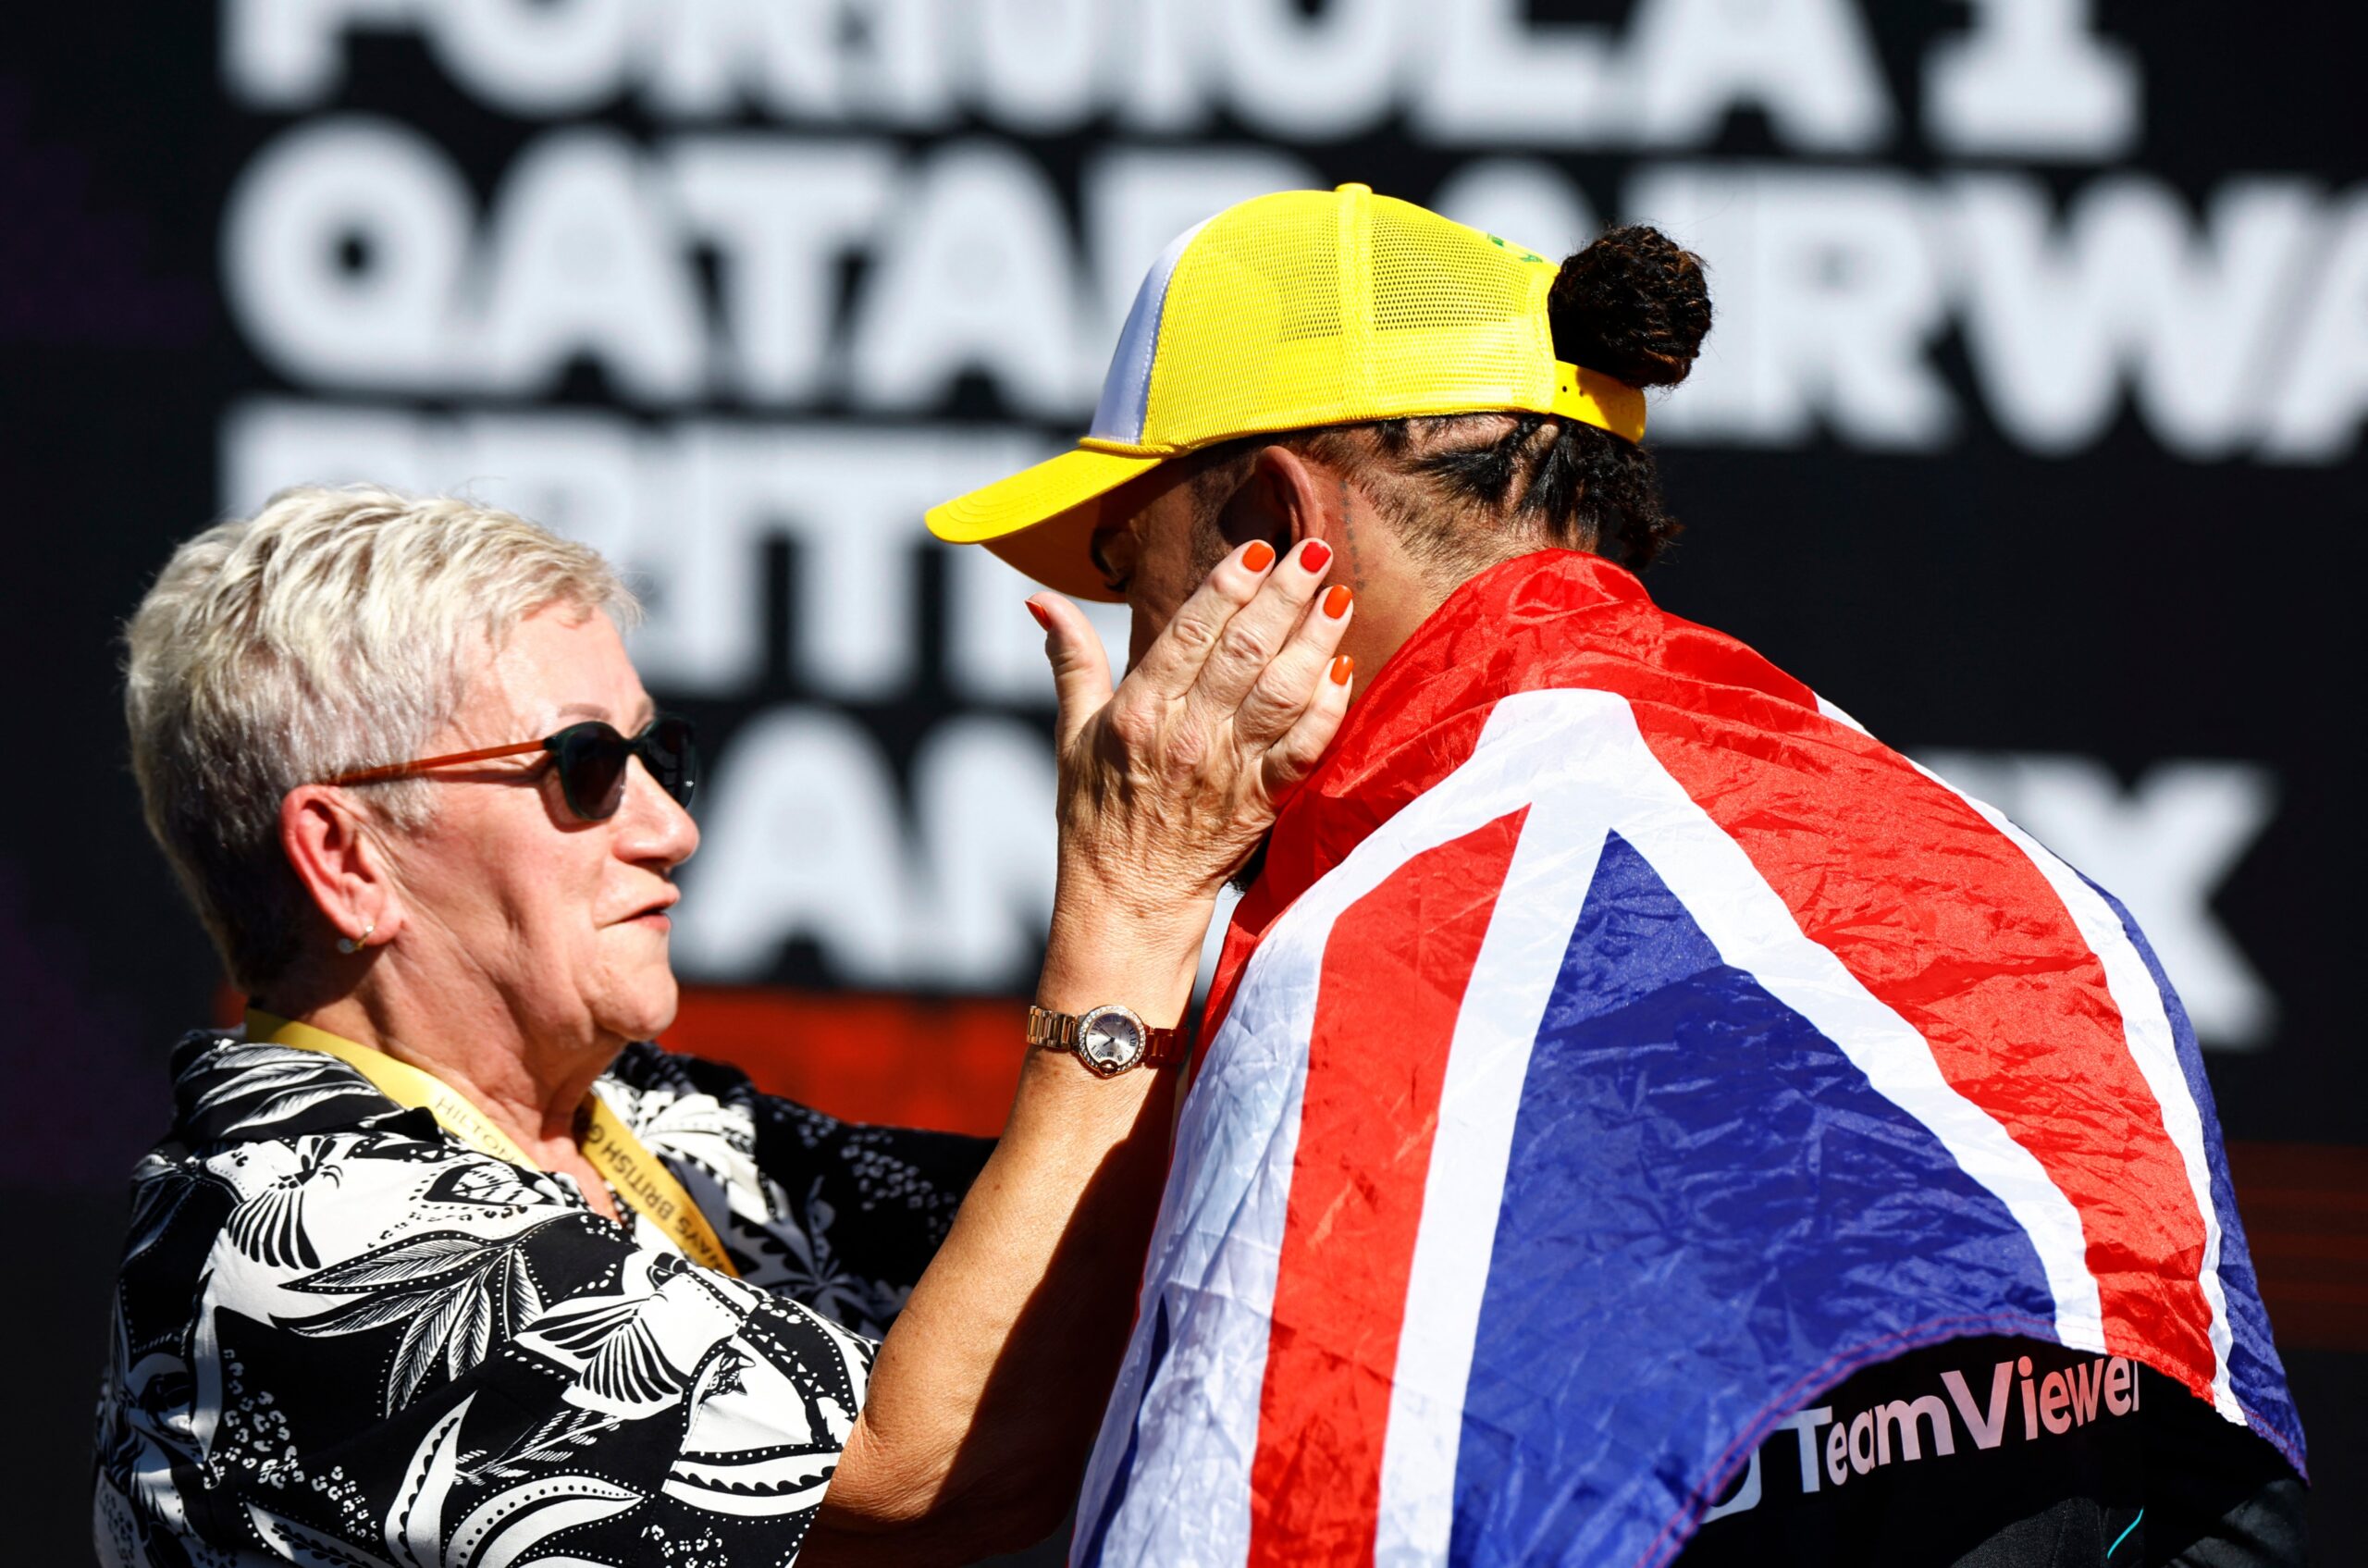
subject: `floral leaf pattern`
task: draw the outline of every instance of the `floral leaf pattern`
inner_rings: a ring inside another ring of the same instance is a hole
[[[474,1475],[492,1479],[517,1479],[531,1473],[538,1466],[550,1466],[573,1451],[594,1444],[601,1434],[620,1425],[619,1418],[569,1406],[530,1430],[499,1456],[487,1459],[473,1471]]]
[[[411,1238],[287,1283],[287,1290],[314,1293],[368,1291],[351,1303],[310,1317],[281,1319],[281,1327],[309,1337],[345,1335],[401,1322],[406,1326],[388,1371],[383,1408],[389,1415],[409,1402],[440,1359],[448,1377],[456,1380],[481,1363],[497,1336],[507,1339],[519,1327],[519,1308],[541,1298],[524,1279],[524,1248],[536,1233],[558,1219],[540,1220],[511,1237],[492,1241],[452,1230]]]
[[[319,1106],[347,1101],[366,1105],[378,1099],[375,1091],[356,1070],[333,1057],[276,1046],[231,1044],[193,1086],[185,1068],[179,1085],[194,1088],[182,1101],[182,1114],[192,1133],[206,1142],[224,1141],[264,1127],[290,1125],[299,1116]]]
[[[462,1231],[446,1230],[411,1236],[289,1284],[289,1289],[319,1292],[346,1293],[392,1285],[419,1284],[467,1267],[483,1255],[489,1245],[484,1239]]]
[[[701,1561],[790,1562],[861,1405],[876,1337],[893,1321],[987,1150],[982,1142],[848,1125],[757,1093],[735,1070],[635,1045],[596,1089],[672,1169],[746,1267],[738,1279],[694,1266],[629,1211],[622,1227],[593,1213],[571,1183],[471,1152],[330,1057],[200,1033],[176,1052],[174,1131],[138,1168],[99,1414],[94,1532],[103,1560],[142,1568],[259,1561],[357,1568],[515,1568],[650,1561],[651,1540],[700,1541]]]

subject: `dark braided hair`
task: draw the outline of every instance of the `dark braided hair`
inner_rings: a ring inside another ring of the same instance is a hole
[[[1489,529],[1521,519],[1532,520],[1551,539],[1641,570],[1681,531],[1663,505],[1653,455],[1643,447],[1576,420],[1524,413],[1395,419],[1229,442],[1207,453],[1199,484],[1212,502],[1239,484],[1235,460],[1265,444],[1292,444],[1338,465],[1365,467],[1377,502],[1414,549],[1460,571],[1477,570],[1498,553]],[[1700,260],[1654,228],[1636,224],[1610,230],[1563,262],[1548,295],[1548,319],[1557,357],[1640,388],[1675,385],[1684,380],[1712,323],[1712,310]]]
[[[1482,445],[1431,451],[1412,461],[1413,471],[1437,479],[1451,497],[1499,511],[1510,501],[1545,525],[1550,535],[1634,568],[1647,565],[1681,529],[1663,504],[1652,453],[1610,432],[1571,419],[1558,420],[1549,443],[1538,442],[1546,418],[1523,414],[1503,434]],[[1711,324],[1711,306],[1699,259],[1650,226],[1615,228],[1563,262],[1548,296],[1549,322],[1557,357],[1640,388],[1676,385],[1685,378]]]

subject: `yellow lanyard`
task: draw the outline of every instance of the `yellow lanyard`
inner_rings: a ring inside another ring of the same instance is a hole
[[[446,1130],[478,1152],[523,1167],[538,1170],[537,1163],[464,1096],[426,1072],[374,1049],[314,1027],[251,1009],[246,1014],[248,1040],[319,1052],[346,1062],[398,1105],[427,1109]],[[587,1122],[579,1146],[629,1206],[657,1225],[692,1262],[737,1277],[719,1236],[672,1172],[645,1147],[597,1093],[589,1097]]]

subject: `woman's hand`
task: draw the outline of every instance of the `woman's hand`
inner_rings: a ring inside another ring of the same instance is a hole
[[[1350,690],[1335,655],[1353,609],[1345,588],[1314,604],[1328,550],[1310,540],[1279,561],[1264,541],[1252,541],[1220,562],[1114,692],[1102,644],[1080,611],[1055,594],[1031,599],[1046,626],[1059,703],[1057,730],[1060,861],[1055,928],[1070,914],[1187,932],[1195,954],[1218,889],[1271,827],[1280,799],[1311,772],[1341,723]]]
[[[877,1356],[866,1399],[802,1554],[800,1563],[952,1563],[1029,1544],[1052,1528],[1073,1493],[1123,1352],[1162,1179],[1178,1072],[1144,1067],[1105,1080],[1068,1052],[1027,1050],[1006,1130]],[[1099,639],[1077,607],[1048,594],[1030,600],[1046,625],[1058,691],[1060,877],[1038,1002],[1071,1015],[1107,1002],[1129,1006],[1155,1027],[1180,1021],[1218,888],[1271,824],[1279,798],[1310,772],[1338,727],[1350,690],[1331,671],[1350,609],[1344,590],[1312,610],[1321,582],[1303,545],[1287,561],[1255,542],[1223,561],[1114,694]]]

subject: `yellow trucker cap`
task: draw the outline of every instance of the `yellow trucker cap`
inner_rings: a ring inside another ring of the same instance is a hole
[[[1240,437],[1387,418],[1504,411],[1560,414],[1639,440],[1646,409],[1637,388],[1555,359],[1546,304],[1559,264],[1415,205],[1348,183],[1332,191],[1295,191],[1259,196],[1222,211],[1177,238],[1152,266],[1134,299],[1104,384],[1090,432],[1074,450],[928,511],[926,523],[942,540],[982,544],[1032,578],[1079,599],[1115,600],[1087,553],[1102,496],[1167,460]]]

